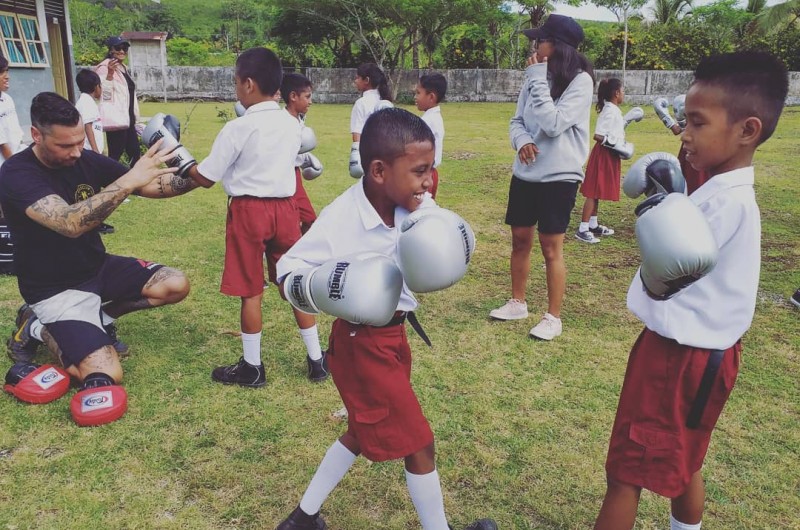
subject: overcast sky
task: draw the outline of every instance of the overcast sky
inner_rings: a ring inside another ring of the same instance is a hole
[[[591,4],[586,4],[577,8],[554,2],[556,8],[554,12],[576,18],[587,20],[616,21],[615,15],[609,10],[605,8],[601,8]],[[713,0],[696,0],[692,3],[698,6],[713,3]],[[641,10],[645,15],[649,17],[650,9],[649,4]],[[773,5],[777,3],[781,3],[782,0],[768,0],[767,5]],[[746,5],[746,1],[740,0],[738,5],[742,6]]]

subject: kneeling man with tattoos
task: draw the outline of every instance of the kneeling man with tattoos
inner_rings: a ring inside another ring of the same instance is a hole
[[[180,302],[189,293],[189,282],[182,272],[150,261],[107,254],[97,228],[131,194],[152,198],[172,197],[192,190],[196,184],[175,174],[176,169],[163,166],[171,154],[158,155],[159,141],[131,169],[105,156],[83,149],[85,131],[79,112],[70,102],[55,93],[43,92],[34,97],[31,107],[33,145],[4,163],[0,172],[0,205],[6,216],[13,236],[19,289],[25,303],[17,314],[17,326],[8,344],[10,357],[17,363],[7,373],[4,389],[24,401],[42,403],[58,398],[67,391],[70,376],[80,381],[80,389],[71,402],[72,416],[79,425],[97,425],[119,419],[128,407],[125,391],[119,384],[123,374],[118,355],[127,353],[127,346],[117,339],[113,321],[125,313]],[[41,341],[57,354],[64,368],[40,366],[31,362]]]

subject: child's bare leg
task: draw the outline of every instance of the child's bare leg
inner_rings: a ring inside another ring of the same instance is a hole
[[[262,331],[262,302],[263,294],[259,294],[251,297],[241,297],[241,331],[248,334],[259,333]]]
[[[591,216],[597,215],[597,209],[598,199],[586,198],[583,207],[581,221],[588,223]]]
[[[623,483],[608,479],[606,495],[594,526],[595,530],[621,530],[633,528],[635,522],[641,490],[641,488],[633,485]]]
[[[408,472],[418,475],[426,474],[435,470],[435,452],[434,445],[432,442],[430,445],[411,455],[405,457],[405,467]]]
[[[696,524],[701,521],[704,509],[705,495],[704,482],[701,471],[697,471],[692,476],[688,488],[682,495],[671,500],[671,508],[673,517],[680,522],[688,524]]]

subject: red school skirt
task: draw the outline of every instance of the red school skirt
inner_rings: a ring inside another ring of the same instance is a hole
[[[601,200],[618,201],[620,196],[621,159],[614,152],[597,142],[591,152],[587,164],[584,180],[580,188],[582,195],[587,198]]]

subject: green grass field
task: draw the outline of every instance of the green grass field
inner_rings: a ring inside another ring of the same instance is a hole
[[[305,379],[305,350],[288,307],[272,286],[266,291],[263,351],[270,384],[259,391],[212,384],[211,368],[238,360],[241,348],[238,332],[239,300],[218,293],[223,259],[226,198],[220,186],[165,201],[134,198],[109,217],[117,232],[103,238],[110,252],[155,260],[184,270],[193,284],[188,299],[176,306],[129,315],[118,322],[121,337],[131,345],[132,355],[123,362],[130,409],[121,421],[97,428],[77,428],[68,414],[69,395],[48,405],[25,405],[4,394],[0,398],[0,529],[273,528],[297,503],[328,446],[346,429],[332,414],[342,406],[332,382],[314,386]],[[448,290],[421,296],[420,319],[434,343],[431,350],[410,331],[415,360],[413,383],[436,436],[439,467],[449,519],[456,529],[479,517],[492,515],[503,529],[590,528],[604,494],[604,456],[629,350],[642,326],[626,309],[625,294],[638,262],[633,209],[638,202],[624,197],[617,203],[601,203],[601,221],[617,231],[598,245],[584,245],[573,238],[583,200],[579,198],[565,245],[568,273],[563,335],[551,343],[531,341],[526,334],[547,307],[542,257],[534,253],[528,292],[530,319],[506,323],[489,321],[488,312],[509,297],[510,232],[503,222],[513,153],[508,142],[508,123],[514,104],[446,104],[442,107],[447,131],[438,202],[469,220],[479,240],[468,277]],[[763,231],[761,284],[754,323],[744,339],[743,363],[737,386],[715,432],[705,466],[708,494],[704,528],[753,529],[800,528],[800,423],[798,311],[786,299],[800,284],[798,147],[800,108],[787,108],[775,136],[758,151],[756,189],[762,213]],[[360,458],[322,508],[332,530],[419,529],[399,462],[374,464]],[[317,211],[353,183],[347,172],[349,105],[314,105],[307,119],[320,141],[315,153],[326,166],[322,177],[305,185]],[[233,115],[231,103],[147,103],[142,113],[171,112],[188,125],[183,141],[199,160],[206,155],[221,124],[219,110]],[[639,155],[659,149],[677,154],[679,143],[648,108],[646,119],[627,129]],[[0,336],[9,336],[20,299],[14,277],[0,277]],[[668,528],[668,501],[644,492],[636,528]],[[332,318],[320,317],[321,339],[326,342]],[[12,363],[3,355],[0,368],[3,374]]]

